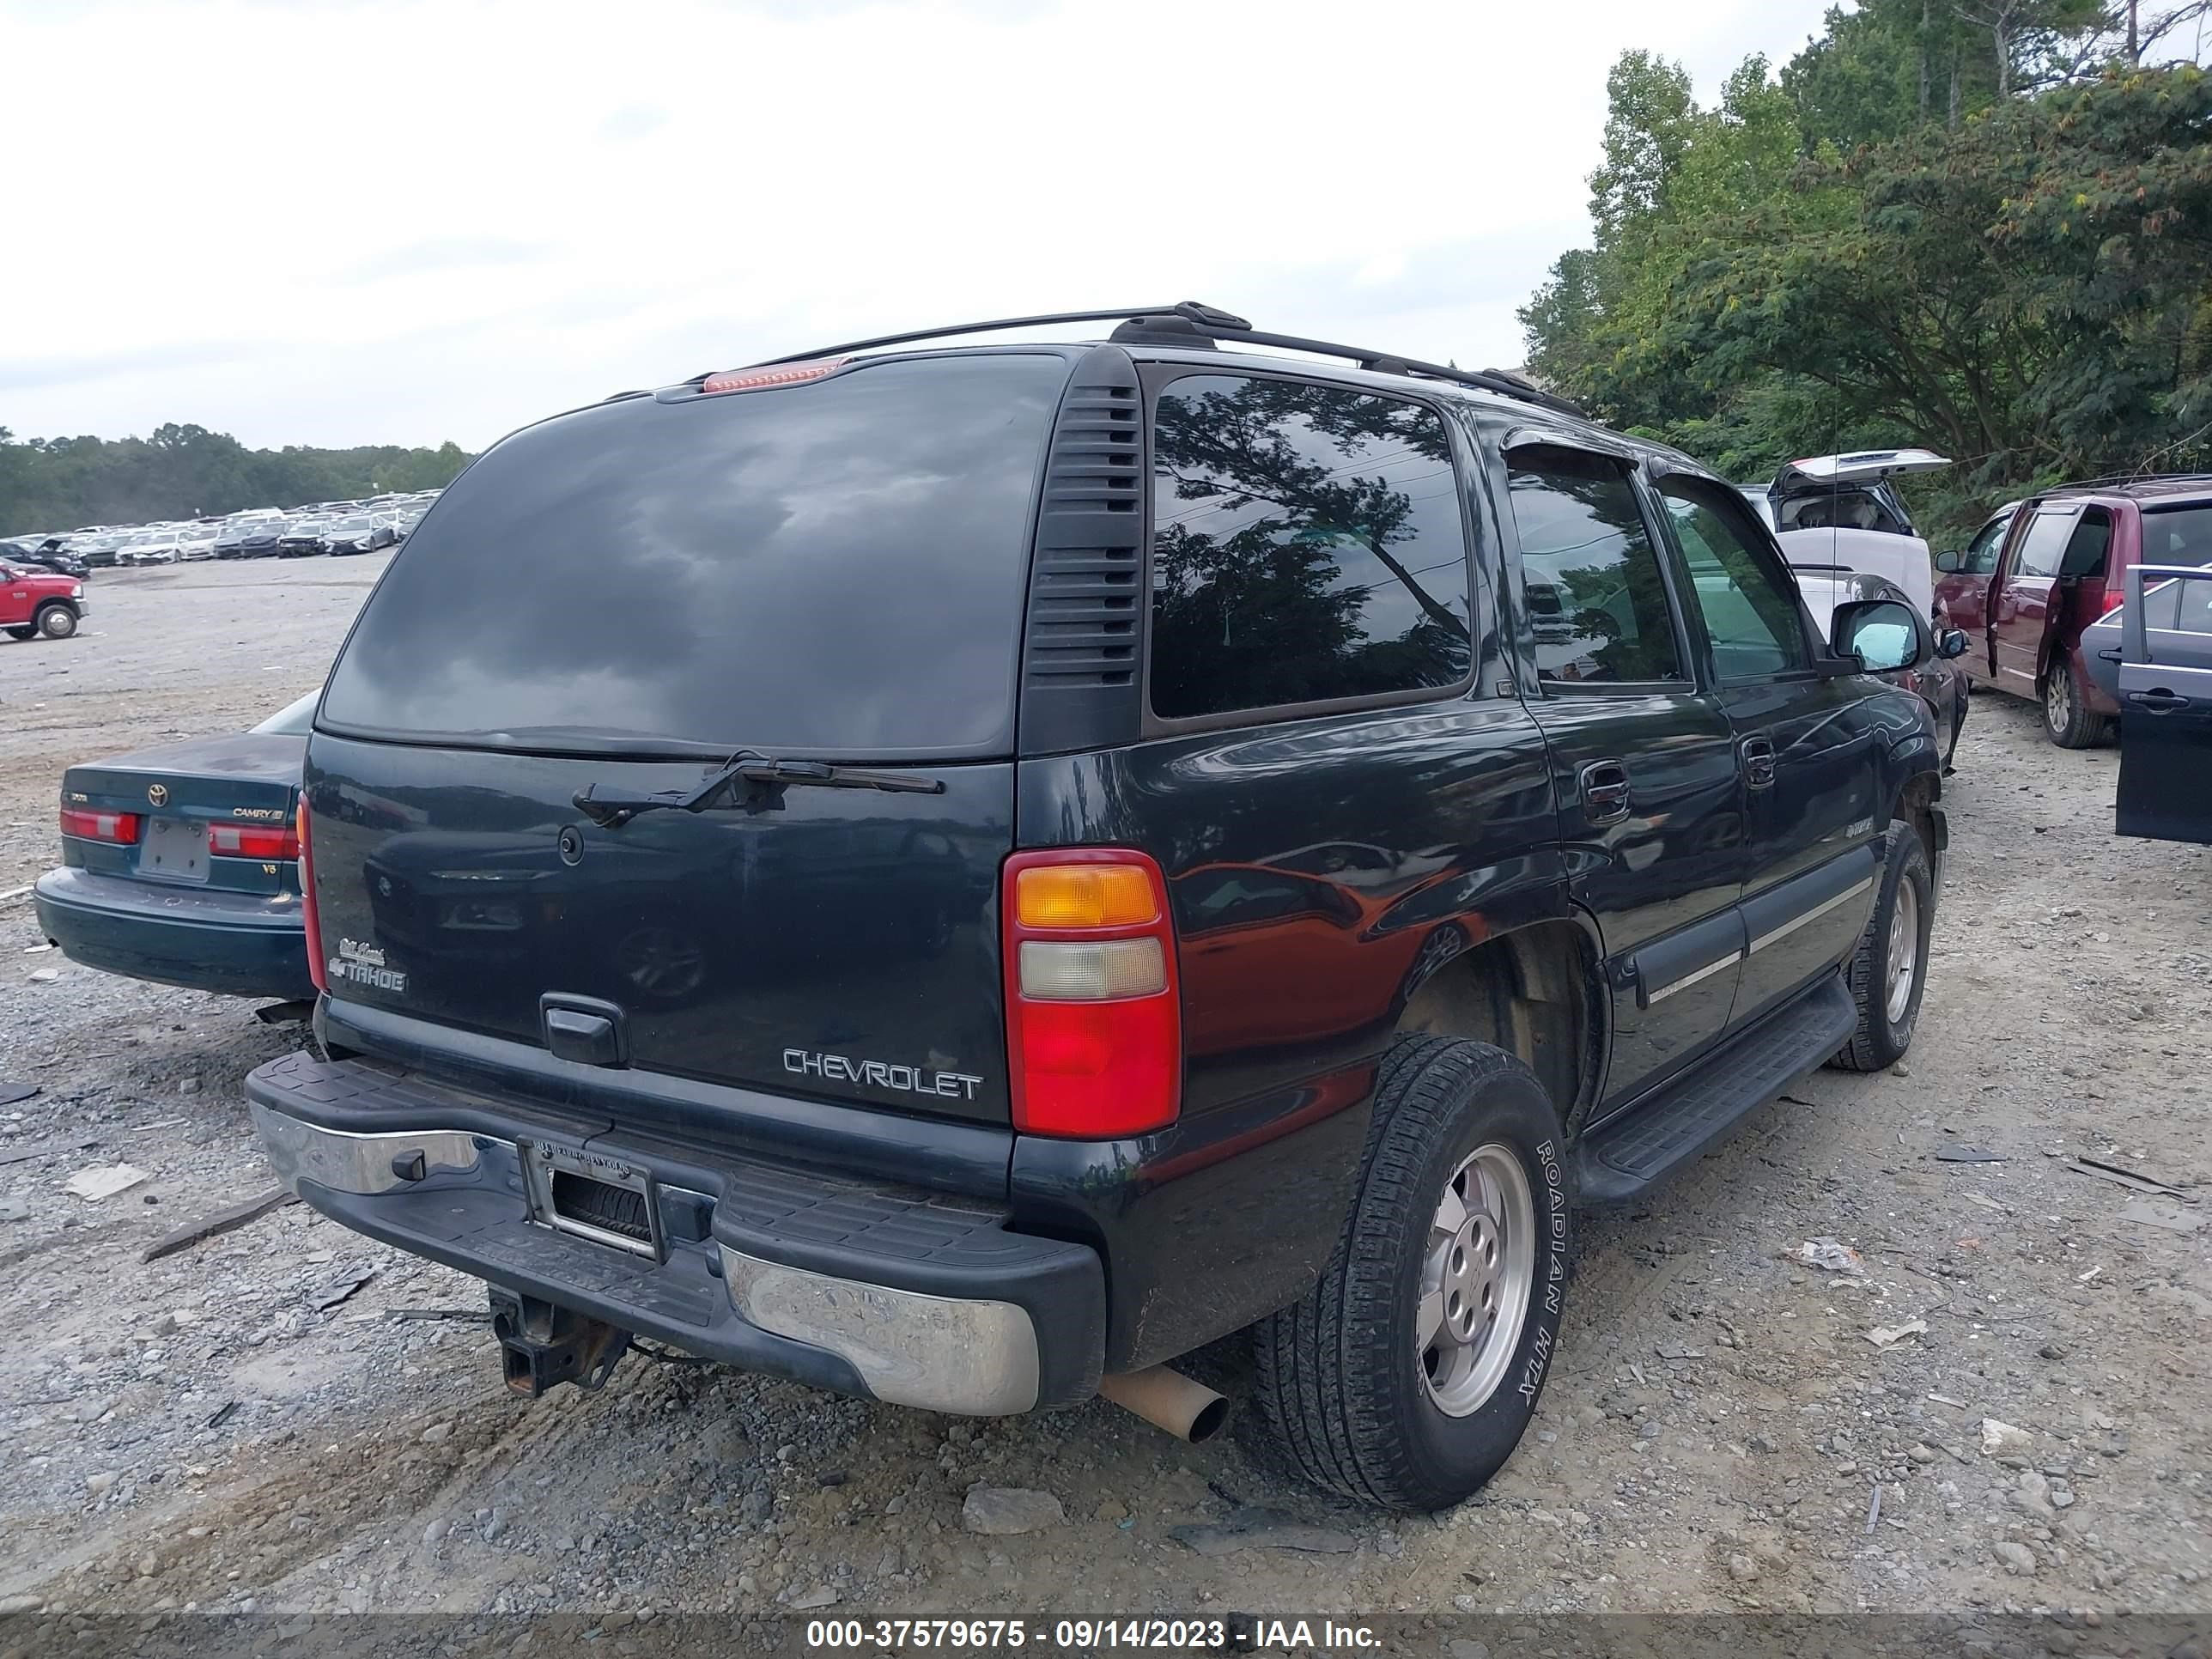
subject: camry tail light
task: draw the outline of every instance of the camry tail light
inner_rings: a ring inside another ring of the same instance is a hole
[[[1164,879],[1158,864],[1140,852],[1103,849],[1064,849],[1017,854],[1004,867],[1002,899],[1008,1051],[1013,1123],[1023,1133],[1103,1139],[1143,1133],[1172,1123],[1179,1113],[1182,1062],[1176,951]]]
[[[295,829],[211,823],[209,826],[209,851],[215,855],[265,860],[288,860],[298,858],[300,843]]]
[[[140,815],[126,812],[95,811],[63,807],[59,815],[62,835],[114,844],[133,844],[139,839]]]
[[[310,811],[304,792],[299,798],[295,816],[294,838],[296,850],[306,946],[311,978],[319,992],[328,992],[329,985],[315,893],[311,852]]]

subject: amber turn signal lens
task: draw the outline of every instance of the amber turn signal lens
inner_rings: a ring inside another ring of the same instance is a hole
[[[1038,866],[1018,870],[1016,879],[1017,920],[1021,927],[1035,929],[1085,929],[1141,925],[1159,919],[1152,884],[1146,871],[1134,865],[1085,864]]]

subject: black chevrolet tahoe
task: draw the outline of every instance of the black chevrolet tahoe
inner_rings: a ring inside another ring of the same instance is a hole
[[[384,573],[334,665],[307,744],[300,829],[319,1048],[263,1066],[246,1086],[270,1158],[302,1200],[347,1227],[486,1279],[510,1386],[600,1385],[635,1337],[814,1386],[945,1413],[1004,1415],[1107,1396],[1194,1437],[1218,1422],[1221,1401],[1166,1363],[1249,1328],[1259,1424],[1314,1480],[1375,1505],[1431,1510],[1466,1498],[1510,1455],[1555,1361],[1577,1207],[1634,1199],[1814,1066],[1886,1066],[1912,1036],[1945,840],[1937,742],[1920,700],[1869,677],[1927,647],[1905,606],[1849,604],[1818,638],[1770,535],[1733,488],[1686,456],[1600,428],[1523,380],[1273,333],[1194,304],[1020,320],[1026,338],[1092,320],[1091,341],[998,343],[1003,324],[873,340],[611,398],[520,430],[465,471]]]

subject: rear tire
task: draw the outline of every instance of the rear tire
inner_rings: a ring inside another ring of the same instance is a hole
[[[54,603],[47,605],[38,613],[35,623],[37,632],[50,640],[68,639],[77,631],[78,619],[76,612],[66,605]]]
[[[1419,1512],[1452,1507],[1480,1488],[1510,1457],[1532,1416],[1556,1351],[1572,1235],[1558,1113],[1534,1073],[1520,1060],[1487,1044],[1427,1036],[1401,1042],[1383,1060],[1360,1178],[1344,1231],[1320,1280],[1304,1297],[1255,1328],[1256,1391],[1280,1446],[1305,1476],[1349,1498],[1388,1509]]]
[[[1848,985],[1859,1014],[1857,1029],[1850,1041],[1830,1062],[1839,1069],[1869,1073],[1893,1064],[1909,1049],[1925,988],[1928,947],[1934,916],[1934,882],[1926,849],[1915,826],[1902,822],[1891,824],[1876,906],[1848,968]]]
[[[19,641],[27,641],[35,637],[39,629],[33,626],[9,626],[5,631],[9,636]]]
[[[2045,732],[2050,740],[2062,748],[2078,750],[2092,747],[2103,734],[2105,720],[2088,708],[2086,697],[2069,662],[2063,657],[2052,662],[2045,677],[2041,698]]]

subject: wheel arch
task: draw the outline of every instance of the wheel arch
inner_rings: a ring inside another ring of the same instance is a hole
[[[1888,822],[1909,823],[1919,836],[1932,869],[1940,871],[1948,838],[1943,828],[1942,782],[1940,769],[1912,770],[1902,781],[1891,807]]]
[[[1488,935],[1437,970],[1407,999],[1399,1018],[1395,1036],[1440,1036],[1486,1042],[1524,1061],[1543,1083],[1565,1129],[1586,1118],[1601,1086],[1610,1036],[1610,1000],[1605,992],[1603,950],[1594,921],[1577,908]]]

